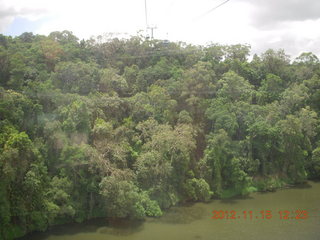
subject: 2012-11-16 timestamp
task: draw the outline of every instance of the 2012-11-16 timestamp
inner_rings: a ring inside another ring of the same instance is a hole
[[[282,220],[297,219],[295,220],[307,219],[308,217],[308,211],[304,210],[295,210],[291,211],[287,210],[282,210],[275,212],[278,214],[274,214],[274,212],[270,210],[263,210],[256,212],[250,210],[250,211],[245,210],[241,212],[238,212],[234,210],[229,211],[219,210],[214,210],[212,211],[213,217],[212,215],[211,219],[243,219],[247,220],[260,219],[267,219],[267,220],[271,219],[275,216]]]

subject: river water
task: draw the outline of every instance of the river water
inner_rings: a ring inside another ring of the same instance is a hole
[[[254,193],[246,198],[235,198],[227,200],[214,200],[209,203],[198,203],[188,206],[183,206],[171,208],[160,219],[149,218],[143,222],[137,222],[133,223],[127,222],[107,224],[106,220],[99,220],[91,221],[81,224],[72,224],[56,227],[45,233],[37,233],[28,236],[22,239],[43,240],[216,240],[251,240],[255,239],[262,240],[282,240],[286,239],[295,240],[320,240],[320,182],[309,182],[306,184],[292,188],[279,190],[275,192],[263,193]],[[223,211],[225,214],[219,213],[213,211]]]

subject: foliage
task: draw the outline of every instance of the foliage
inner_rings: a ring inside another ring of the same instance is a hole
[[[43,231],[52,225],[100,217],[142,219],[147,216],[156,217],[161,216],[164,209],[188,201],[210,201],[213,196],[227,198],[237,195],[246,195],[254,191],[272,191],[287,184],[299,183],[311,178],[320,178],[320,131],[319,124],[320,102],[320,63],[318,57],[311,53],[303,53],[293,61],[281,50],[270,49],[249,61],[250,46],[242,44],[197,46],[158,40],[151,40],[136,36],[126,39],[109,39],[101,37],[81,41],[70,31],[52,32],[47,36],[25,33],[17,37],[0,36],[0,239],[13,239],[34,231]]]

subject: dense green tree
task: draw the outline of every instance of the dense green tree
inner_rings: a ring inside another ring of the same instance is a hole
[[[276,100],[279,100],[281,92],[284,90],[284,84],[282,80],[282,79],[275,75],[271,74],[267,74],[266,79],[262,80],[261,86],[260,86],[258,94],[258,101],[263,104],[264,103],[270,103]]]
[[[70,133],[77,131],[79,132],[88,133],[90,129],[89,114],[87,107],[85,103],[81,101],[74,101],[68,106],[59,109],[60,117],[62,121],[62,128],[65,132]]]
[[[145,217],[146,215],[151,216],[158,216],[163,215],[156,201],[151,200],[146,192],[142,192],[132,181],[126,179],[126,178],[122,172],[118,175],[113,175],[105,178],[100,182],[101,194],[105,197],[106,203],[106,210],[109,216],[124,218],[125,217],[130,217],[136,219],[140,219]]]
[[[121,96],[125,95],[128,90],[128,85],[124,77],[118,75],[114,69],[104,69],[102,72],[100,81],[99,82],[98,88],[100,92],[105,92],[111,94],[114,92],[115,92]]]
[[[9,81],[10,75],[10,64],[8,51],[2,46],[0,46],[0,81],[1,86],[6,86],[8,81]]]
[[[309,167],[311,169],[309,169],[311,177],[316,178],[318,178],[320,175],[320,149],[319,147],[315,149],[314,150],[312,154],[312,160]]]
[[[279,121],[278,125],[281,130],[281,137],[283,141],[281,146],[283,152],[282,173],[289,177],[292,181],[296,182],[300,182],[306,179],[306,173],[304,165],[305,165],[305,159],[308,154],[304,141],[303,142],[304,137],[302,131],[301,120],[292,115],[288,115],[285,120]]]
[[[319,113],[320,111],[320,78],[318,74],[316,74],[310,79],[304,81],[304,85],[308,88],[309,97],[307,101],[310,106],[316,111]]]
[[[262,63],[262,68],[265,74],[270,73],[271,73],[278,76],[282,79],[286,81],[289,81],[289,75],[288,71],[289,71],[288,67],[289,67],[290,60],[289,56],[285,54],[284,50],[280,50],[276,51],[272,49],[268,49],[266,52],[261,55]]]
[[[77,94],[85,95],[89,93],[97,90],[97,86],[100,80],[100,72],[97,67],[94,63],[72,62],[60,62],[55,68],[55,72],[52,76],[52,80],[55,86],[59,88],[64,92],[79,93]]]
[[[280,101],[281,106],[280,109],[282,113],[286,115],[286,114],[293,113],[297,111],[306,105],[307,100],[309,96],[308,92],[308,88],[305,85],[301,84],[293,84],[282,93],[282,98]]]
[[[217,97],[221,98],[225,98],[232,102],[239,101],[251,102],[252,100],[253,94],[254,94],[252,85],[245,79],[233,72],[229,72],[224,75],[222,79],[218,81],[217,85],[218,83]]]

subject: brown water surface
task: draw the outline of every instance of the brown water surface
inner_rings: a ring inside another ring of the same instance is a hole
[[[149,218],[143,222],[124,222],[112,225],[107,224],[105,220],[98,220],[92,221],[82,224],[72,224],[56,227],[45,233],[39,233],[30,235],[22,239],[43,240],[216,240],[251,240],[255,239],[262,240],[282,240],[286,239],[295,240],[320,240],[320,182],[307,182],[309,183],[293,188],[280,190],[270,193],[254,193],[246,198],[236,198],[228,200],[214,200],[209,203],[197,203],[189,206],[175,207],[166,212],[163,217],[157,219]],[[213,211],[224,211],[225,215],[223,219],[212,219]],[[288,219],[280,219],[279,211],[289,211]],[[266,213],[267,209],[272,215],[266,220]],[[303,213],[307,213],[308,219],[296,219],[307,215]],[[243,211],[247,211],[247,219],[245,219]],[[232,217],[231,211],[236,214]],[[248,211],[252,211],[251,215]]]

